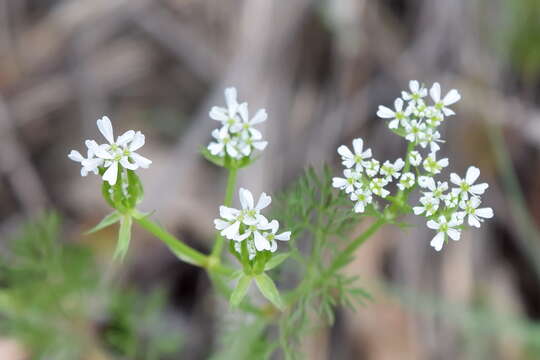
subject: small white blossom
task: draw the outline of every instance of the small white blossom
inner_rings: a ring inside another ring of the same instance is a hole
[[[449,164],[448,158],[444,158],[439,160],[436,159],[436,153],[431,153],[424,159],[423,164],[424,169],[428,172],[432,174],[439,174],[443,168],[447,167]]]
[[[372,193],[379,196],[383,198],[385,198],[391,193],[387,190],[383,188],[388,184],[388,180],[385,178],[376,178],[372,179],[369,186]]]
[[[267,231],[255,232],[254,237],[254,244],[257,251],[262,251],[267,250],[273,252],[277,251],[277,244],[276,240],[285,241],[289,241],[291,233],[290,231],[284,232],[280,234],[276,234],[279,228],[279,224],[277,220],[271,220],[273,221],[261,224],[260,229],[263,230],[271,230]]]
[[[370,160],[365,162],[363,165],[366,173],[369,177],[373,177],[378,174],[380,167],[380,163],[378,160],[374,159],[370,159]]]
[[[404,103],[402,99],[397,98],[394,103],[395,111],[385,106],[380,105],[378,109],[377,116],[384,119],[392,119],[387,126],[391,129],[397,129],[400,123],[405,124],[403,123],[407,121],[409,114],[408,110],[403,111],[403,107]]]
[[[393,164],[389,161],[387,161],[382,165],[380,169],[380,174],[384,175],[390,182],[392,179],[392,177],[397,178],[399,178],[401,174],[400,175],[401,168],[402,170],[405,164],[404,161],[400,158],[398,158]]]
[[[406,124],[405,128],[406,134],[406,140],[419,143],[420,142],[424,139],[425,129],[426,128],[425,124],[421,123],[420,122],[416,120],[412,120],[410,123]]]
[[[224,127],[228,129],[233,127],[240,122],[239,116],[237,116],[240,104],[237,101],[237,90],[233,87],[225,89],[224,93],[227,107],[220,107],[216,106],[212,107],[209,113],[210,118],[221,122]]]
[[[430,244],[436,251],[440,251],[442,248],[447,235],[449,237],[453,240],[457,242],[460,238],[461,234],[461,230],[457,229],[457,228],[462,222],[460,218],[454,214],[449,222],[446,217],[441,215],[437,221],[433,220],[429,220],[427,223],[427,227],[437,231],[437,233],[433,239],[431,240]]]
[[[353,192],[356,187],[361,187],[360,178],[361,176],[359,172],[353,169],[345,169],[343,173],[345,178],[338,177],[334,177],[333,180],[332,186],[339,189],[344,190],[348,194]]]
[[[418,180],[422,183],[422,187],[424,187],[430,190],[430,192],[425,192],[424,194],[432,197],[438,200],[444,200],[444,197],[445,193],[448,189],[448,183],[446,182],[440,182],[440,181],[435,184],[435,180],[433,178],[429,177],[421,177],[421,180]]]
[[[67,156],[72,160],[81,163],[82,166],[81,171],[81,176],[85,177],[91,172],[97,175],[98,173],[98,168],[102,165],[104,160],[99,158],[95,158],[92,151],[89,147],[87,151],[87,156],[85,159],[77,150],[72,150]]]
[[[425,120],[427,125],[432,128],[436,128],[441,124],[444,119],[444,114],[433,106],[432,107],[428,107],[426,110],[426,120]]]
[[[406,101],[410,101],[416,103],[422,100],[422,98],[426,97],[428,93],[427,89],[425,87],[421,86],[419,82],[416,80],[412,80],[409,82],[409,86],[410,92],[402,91],[402,98]]]
[[[477,167],[471,166],[467,170],[465,178],[460,178],[456,173],[451,173],[450,177],[450,181],[454,184],[458,186],[459,188],[452,190],[467,198],[469,194],[476,196],[482,195],[489,186],[488,183],[474,184],[480,175],[480,171]]]
[[[437,82],[435,82],[430,90],[430,95],[435,104],[436,109],[443,112],[445,116],[455,115],[455,112],[447,107],[457,102],[461,99],[459,92],[455,89],[450,90],[444,97],[441,101],[441,89],[440,84]]]
[[[468,215],[468,225],[475,227],[480,228],[481,223],[486,219],[492,218],[494,215],[492,208],[488,207],[482,208],[477,208],[481,204],[481,200],[477,197],[472,197],[468,200],[462,200],[460,203],[460,208],[465,211],[460,213],[460,216],[464,217]]]
[[[354,153],[346,146],[344,145],[339,146],[337,150],[338,154],[342,156],[342,164],[347,168],[351,168],[355,165],[358,170],[362,170],[364,162],[372,156],[372,151],[369,149],[363,150],[363,141],[360,137],[352,141]]]
[[[422,157],[420,153],[418,151],[414,150],[415,151],[411,151],[409,155],[409,160],[410,164],[414,166],[418,166],[420,165],[422,161]]]
[[[237,139],[232,139],[229,133],[229,129],[225,126],[220,129],[214,129],[212,132],[212,136],[217,140],[214,142],[212,142],[208,145],[208,149],[212,155],[217,155],[221,157],[225,156],[226,154],[232,158],[239,158],[240,154],[238,147],[238,143]]]
[[[432,216],[438,209],[440,204],[440,200],[435,198],[429,194],[422,197],[419,199],[421,206],[419,206],[413,207],[413,211],[415,215],[425,214],[426,217]]]
[[[439,132],[430,128],[426,128],[424,135],[421,141],[420,140],[420,144],[424,149],[428,144],[430,147],[431,154],[440,150],[440,146],[437,144],[445,141],[440,139],[441,136]]]
[[[354,211],[357,213],[362,213],[365,211],[365,207],[369,204],[372,203],[373,198],[371,192],[367,189],[359,188],[361,189],[356,189],[351,195],[351,200],[355,202]]]
[[[408,172],[402,174],[398,184],[397,185],[397,186],[400,190],[404,190],[413,187],[415,183],[415,176],[412,172]]]

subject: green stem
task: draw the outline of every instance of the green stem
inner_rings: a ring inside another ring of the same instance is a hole
[[[232,204],[233,195],[235,190],[236,181],[238,169],[233,167],[230,167],[229,171],[226,190],[224,202],[224,206],[230,207]],[[211,257],[215,259],[219,259],[224,245],[224,238],[217,231],[216,239],[212,250]]]
[[[165,243],[176,256],[182,260],[193,265],[205,268],[212,272],[228,276],[233,274],[234,270],[228,267],[210,261],[208,257],[202,253],[194,249],[181,241],[144,215],[136,212],[133,217],[138,224]]]

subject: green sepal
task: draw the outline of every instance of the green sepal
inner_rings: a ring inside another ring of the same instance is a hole
[[[284,311],[285,306],[277,288],[272,280],[267,274],[263,273],[255,276],[255,281],[262,295],[279,309]]]
[[[122,216],[118,211],[114,211],[106,216],[95,226],[91,229],[85,232],[84,234],[87,235],[94,233],[103,229],[116,223],[120,220]]]
[[[243,168],[248,166],[257,160],[261,156],[257,156],[253,158],[249,156],[245,156],[240,159],[234,159],[229,156],[221,157],[211,154],[209,150],[205,147],[201,147],[200,150],[201,155],[210,162],[218,166],[223,167],[230,169],[238,169]]]
[[[117,182],[113,185],[111,185],[105,180],[102,185],[102,192],[103,196],[109,205],[117,210],[121,213],[124,214],[135,208],[141,201],[144,193],[142,185],[138,176],[134,171],[126,169],[119,165],[118,167]]]
[[[281,253],[275,256],[274,256],[265,264],[264,271],[267,271],[275,268],[285,261],[290,255],[290,251],[286,253]]]
[[[231,294],[230,299],[230,304],[234,307],[238,307],[243,299],[246,295],[252,281],[252,276],[242,274],[238,281],[236,286]]]
[[[117,259],[123,260],[128,250],[131,237],[132,217],[131,215],[124,215],[122,219],[121,218],[119,233],[116,250],[115,249],[114,257],[115,261]]]

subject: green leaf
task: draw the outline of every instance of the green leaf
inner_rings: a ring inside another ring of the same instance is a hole
[[[118,259],[123,260],[127,252],[129,246],[131,235],[132,218],[131,215],[125,215],[121,220],[117,245],[114,255],[114,259]]]
[[[85,235],[88,235],[94,233],[114,224],[120,220],[122,216],[119,212],[115,211],[114,212],[104,217],[101,221],[101,222],[91,229],[85,232]]]
[[[279,309],[282,310],[284,309],[284,304],[279,292],[274,283],[272,279],[264,273],[255,276],[255,280],[258,287],[261,293],[272,303]]]
[[[241,302],[245,296],[246,295],[251,283],[253,277],[243,274],[238,281],[238,282],[230,297],[230,302],[233,307],[237,307]]]
[[[265,266],[264,270],[267,271],[273,269],[278,266],[282,263],[290,256],[290,252],[286,252],[288,253],[281,253],[277,255],[272,257],[265,265]]]

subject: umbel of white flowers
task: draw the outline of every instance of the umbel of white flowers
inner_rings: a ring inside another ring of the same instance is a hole
[[[276,240],[285,241],[290,240],[291,231],[289,231],[278,234],[279,224],[277,220],[268,221],[266,217],[261,214],[261,210],[267,207],[271,202],[271,197],[264,193],[261,194],[256,204],[252,194],[248,189],[239,188],[239,197],[241,205],[241,209],[224,206],[219,207],[220,217],[214,220],[215,228],[220,231],[220,234],[226,238],[235,242],[234,247],[237,252],[241,254],[241,242],[246,241],[250,260],[254,258],[257,252],[267,251],[274,252],[278,249]]]
[[[207,148],[212,155],[222,157],[228,156],[234,159],[239,159],[250,156],[255,149],[260,151],[264,150],[267,145],[267,141],[263,141],[261,132],[254,127],[254,126],[263,122],[267,119],[267,114],[265,109],[259,109],[251,119],[249,116],[248,106],[247,102],[237,103],[237,90],[233,86],[225,90],[226,107],[222,107],[214,106],[209,113],[210,118],[215,120],[221,122],[221,128],[212,130],[212,135],[215,140],[210,143]]]
[[[81,163],[81,175],[84,176],[91,172],[98,175],[100,167],[106,169],[102,176],[103,180],[108,182],[111,185],[115,185],[117,181],[117,177],[119,166],[131,170],[135,170],[139,168],[148,168],[152,161],[135,152],[141,148],[145,142],[145,136],[139,131],[129,130],[117,137],[115,142],[111,121],[107,116],[97,120],[97,127],[108,143],[99,144],[94,140],[86,140],[87,154],[86,158],[77,151],[73,149],[68,155],[69,159]]]
[[[437,129],[446,118],[456,113],[448,107],[461,99],[458,90],[452,89],[442,99],[440,83],[434,83],[429,92],[432,103],[427,103],[428,90],[414,79],[409,84],[409,91],[403,91],[402,96],[394,101],[394,110],[381,105],[376,113],[379,117],[388,121],[388,128],[396,134],[404,138],[412,145],[404,161],[400,158],[393,162],[386,161],[381,165],[379,161],[373,158],[371,149],[364,150],[363,139],[353,139],[353,152],[343,144],[336,150],[341,157],[344,168],[344,177],[333,177],[333,186],[346,192],[354,203],[354,211],[362,214],[373,201],[374,195],[385,198],[391,193],[385,187],[393,181],[397,181],[397,188],[401,192],[418,187],[422,189],[418,205],[413,207],[414,214],[426,217],[427,227],[437,231],[430,244],[436,251],[440,251],[446,239],[459,240],[466,221],[469,226],[479,228],[484,220],[493,217],[493,210],[488,207],[480,208],[481,197],[489,185],[485,183],[475,184],[480,175],[480,170],[473,166],[469,167],[464,178],[454,173],[450,174],[450,182],[456,186],[450,189],[447,181],[435,181],[435,176],[449,166],[448,158],[438,158],[437,154],[443,141]]]

